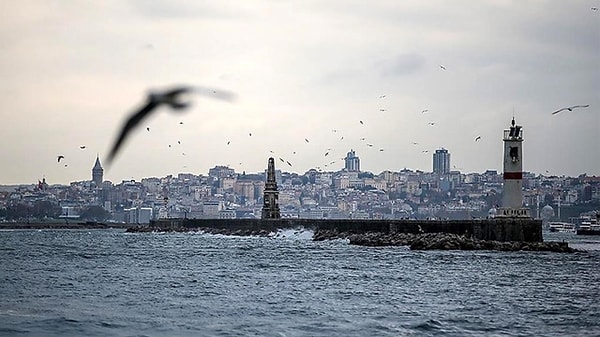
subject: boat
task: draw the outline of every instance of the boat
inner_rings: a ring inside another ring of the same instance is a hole
[[[598,222],[598,215],[595,217],[588,216],[583,219],[579,227],[576,232],[577,235],[600,235],[600,225]]]
[[[575,224],[562,222],[552,222],[549,224],[549,228],[550,232],[559,232],[570,233],[574,233],[576,232],[576,228]]]

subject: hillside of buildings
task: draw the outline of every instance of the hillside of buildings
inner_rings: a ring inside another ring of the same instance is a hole
[[[128,180],[117,183],[102,180],[96,165],[93,180],[73,182],[68,185],[56,185],[41,181],[37,184],[13,186],[0,186],[0,221],[7,222],[54,221],[70,220],[127,223],[148,223],[152,218],[261,218],[265,173],[239,173],[226,166],[214,166],[207,175],[184,173],[173,176],[144,178],[140,181]],[[345,169],[333,172],[325,172],[312,169],[302,174],[276,170],[281,217],[297,218],[424,219],[428,218],[449,219],[483,218],[494,215],[494,210],[500,205],[503,185],[503,176],[496,171],[466,174],[457,171],[425,172],[406,169],[397,172],[385,171],[378,174]],[[523,177],[523,205],[530,209],[532,216],[546,220],[576,222],[576,217],[600,210],[600,177],[582,175],[578,177],[558,177],[524,172]]]

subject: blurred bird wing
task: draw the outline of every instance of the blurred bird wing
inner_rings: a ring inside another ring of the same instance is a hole
[[[108,156],[107,161],[109,163],[113,160],[119,148],[127,136],[129,132],[141,122],[152,110],[156,108],[157,104],[155,101],[150,100],[145,106],[129,118],[121,130],[121,131]]]

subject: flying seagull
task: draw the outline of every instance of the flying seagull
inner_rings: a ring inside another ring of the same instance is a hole
[[[427,109],[425,109],[420,112],[422,113],[426,113],[430,110]]]
[[[214,90],[198,87],[178,86],[162,92],[151,92],[148,96],[146,104],[139,110],[130,117],[122,128],[120,133],[113,146],[108,156],[107,161],[110,164],[114,158],[122,144],[128,135],[130,131],[134,128],[154,110],[161,105],[166,105],[174,110],[182,110],[190,106],[190,102],[184,102],[179,98],[184,94],[193,92],[206,95]],[[209,95],[213,97],[229,101],[233,100],[234,97],[232,93],[223,92],[218,95]]]
[[[87,147],[84,145],[79,147],[81,148],[79,149],[84,149]]]
[[[60,162],[62,158],[63,160],[64,158],[64,156],[62,155],[58,155],[57,158],[57,162]]]
[[[147,102],[143,107],[129,118],[122,129],[108,156],[108,163],[112,162],[121,145],[126,138],[129,132],[134,128],[156,108],[161,105],[167,105],[176,110],[181,110],[188,107],[190,103],[183,102],[179,100],[180,95],[191,91],[192,89],[188,87],[178,87],[162,93],[150,93],[148,97]]]
[[[477,136],[475,139],[475,141],[477,141],[481,139],[481,136]]]
[[[590,106],[588,105],[575,105],[573,106],[562,108],[556,111],[552,112],[553,116],[555,114],[557,114],[562,111],[565,110],[571,111],[576,108],[586,108]]]
[[[442,70],[446,70],[446,67],[442,65],[440,65],[440,67]]]

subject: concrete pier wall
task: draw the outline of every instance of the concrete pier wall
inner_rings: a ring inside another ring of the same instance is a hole
[[[314,230],[325,230],[354,233],[378,232],[383,233],[449,233],[469,236],[481,240],[489,240],[505,242],[513,241],[534,242],[543,242],[541,220],[525,218],[495,218],[493,219],[465,220],[369,220],[347,219],[164,219],[152,221],[150,226],[165,229],[180,227],[191,229],[196,228],[210,228],[236,230],[258,231],[263,230],[271,232],[281,229],[297,228],[301,227]]]

